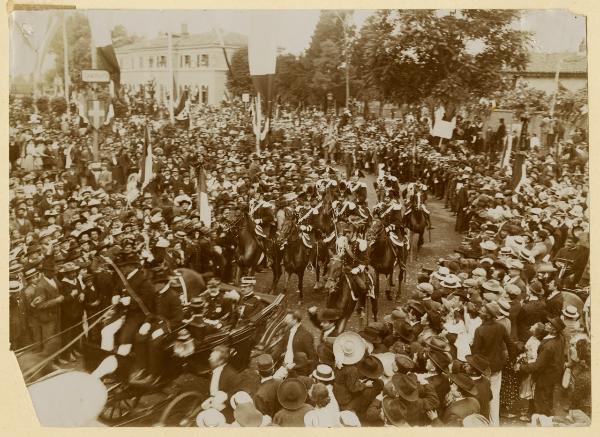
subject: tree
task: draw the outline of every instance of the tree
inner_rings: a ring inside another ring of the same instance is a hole
[[[232,69],[227,71],[227,87],[230,93],[231,93],[235,96],[240,96],[244,93],[251,93],[253,90],[253,85],[249,70],[248,57],[248,47],[244,47],[237,50],[231,58],[230,67]]]
[[[279,55],[277,59],[275,82],[275,94],[284,102],[295,104],[306,101],[309,96],[309,92],[306,86],[307,82],[308,72],[302,59],[291,54]]]
[[[345,101],[345,51],[348,50],[350,54],[353,39],[355,35],[355,29],[348,21],[353,11],[345,11],[325,10],[321,12],[319,21],[316,26],[309,46],[305,53],[304,60],[307,71],[312,72],[308,75],[306,84],[310,92],[310,102],[316,104],[324,101],[328,92],[332,92],[338,104],[343,105]]]
[[[417,103],[429,97],[437,104],[444,105],[448,113],[453,111],[456,106],[480,97],[489,96],[497,91],[507,89],[508,84],[503,80],[502,70],[508,67],[517,70],[525,68],[527,60],[528,33],[512,29],[509,25],[520,16],[517,10],[473,10],[452,11],[416,10],[378,11],[361,31],[359,76],[364,77],[368,86],[377,89],[384,95],[400,103]]]
[[[129,34],[126,28],[122,25],[118,25],[114,27],[111,33],[111,37],[115,48],[120,47],[127,45],[132,44],[138,41],[142,38],[134,34]]]
[[[65,98],[63,97],[55,97],[50,100],[50,107],[52,112],[57,115],[60,116],[66,112],[67,107],[67,103]]]
[[[68,15],[66,20],[69,69],[69,76],[72,84],[77,85],[81,85],[81,70],[91,68],[91,37],[88,19],[83,13],[77,12]],[[55,68],[56,72],[60,77],[64,77],[64,56],[62,26],[60,26],[57,31],[52,40],[49,47],[49,51],[54,54],[56,63]]]

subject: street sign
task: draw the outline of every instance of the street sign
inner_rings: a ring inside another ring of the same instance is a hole
[[[97,130],[102,126],[106,119],[106,106],[105,102],[95,99],[97,100],[87,100],[86,114],[91,125]]]
[[[242,96],[242,102],[246,103],[250,102],[250,94],[248,93],[243,93]]]
[[[95,83],[100,82],[110,82],[110,76],[108,71],[95,69],[91,69],[89,70],[82,70],[81,73],[83,82],[91,82]]]

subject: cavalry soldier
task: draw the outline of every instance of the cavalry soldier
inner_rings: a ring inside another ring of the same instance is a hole
[[[350,216],[348,219],[348,225],[344,234],[345,240],[342,240],[341,252],[344,266],[346,271],[350,273],[349,277],[357,288],[360,290],[360,295],[366,297],[368,293],[370,297],[374,297],[373,290],[373,282],[367,270],[368,262],[368,244],[366,240],[358,238],[358,231],[364,225],[358,216]],[[364,304],[364,300],[360,302],[359,311],[363,309]]]
[[[432,230],[431,223],[430,212],[427,208],[425,204],[427,197],[426,193],[427,187],[419,182],[409,184],[407,188],[403,191],[403,198],[408,199],[409,203],[413,196],[420,196],[419,207],[424,213],[427,220],[428,228]],[[411,205],[407,211],[406,214],[410,213]]]

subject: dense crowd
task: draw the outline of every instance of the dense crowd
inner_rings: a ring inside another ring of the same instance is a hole
[[[107,307],[119,308],[127,318],[126,325],[110,323],[120,335],[116,341],[103,331],[103,347],[128,355],[134,333],[161,337],[160,329],[144,323],[127,293],[101,284],[107,257],[127,270],[128,278],[145,305],[175,327],[184,319],[182,304],[167,278],[178,266],[215,274],[225,283],[233,279],[229,248],[236,245],[223,237],[240,211],[249,212],[262,233],[271,219],[278,239],[287,209],[299,218],[321,207],[324,189],[336,185],[335,221],[349,224],[353,275],[369,266],[362,256],[365,221],[387,221],[390,208],[404,209],[405,184],[442,201],[456,216],[456,231],[465,235],[463,244],[435,266],[424,266],[406,301],[380,321],[333,337],[335,315],[327,308],[288,311],[286,332],[278,350],[256,357],[249,368],[240,373],[229,364],[229,348],[217,347],[210,355],[212,371],[206,400],[197,419],[198,426],[457,426],[499,426],[501,417],[561,417],[566,424],[591,415],[589,299],[584,289],[589,253],[588,163],[578,158],[586,148],[583,137],[562,141],[559,155],[546,148],[521,147],[526,154],[526,178],[517,184],[497,161],[506,133],[500,130],[484,138],[478,118],[461,121],[452,140],[442,143],[429,137],[429,120],[420,113],[404,115],[391,128],[378,120],[355,121],[349,113],[339,118],[316,111],[284,112],[273,124],[268,146],[256,153],[249,114],[239,105],[198,110],[199,124],[192,130],[170,125],[165,119],[137,112],[101,128],[99,154],[95,158],[88,127],[75,117],[58,119],[25,111],[16,104],[10,111],[10,338],[13,351],[34,353],[60,367],[77,360],[80,350],[76,340],[92,320]],[[229,293],[216,278],[200,298],[208,301],[206,320],[217,326],[235,312],[236,304],[253,293],[251,280],[237,293]],[[210,224],[202,220],[198,207],[199,172],[205,172],[207,193],[212,210]],[[153,179],[142,188],[139,172],[146,155],[145,128],[152,144]],[[376,173],[380,204],[368,207],[361,175]],[[153,382],[159,369],[148,369],[135,377],[144,382]],[[304,324],[311,323],[322,333],[317,342]],[[153,270],[153,279],[139,275],[141,270]],[[336,171],[337,164],[345,167],[345,176]]]

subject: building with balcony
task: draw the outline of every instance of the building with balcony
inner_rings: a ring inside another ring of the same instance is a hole
[[[171,77],[168,62],[168,34],[159,34],[157,38],[143,40],[115,49],[121,72],[121,82],[124,86],[138,90],[153,80],[155,84],[155,98],[162,103],[166,100],[169,92],[169,81],[174,80],[177,97],[187,87],[193,95],[199,95],[199,102],[209,105],[219,104],[226,97],[226,82],[227,64],[220,38],[216,31],[197,34],[188,34],[186,25],[182,25],[182,33],[172,36],[172,61],[173,75]],[[230,32],[222,34],[225,51],[230,62],[236,50],[247,45],[247,36]]]

